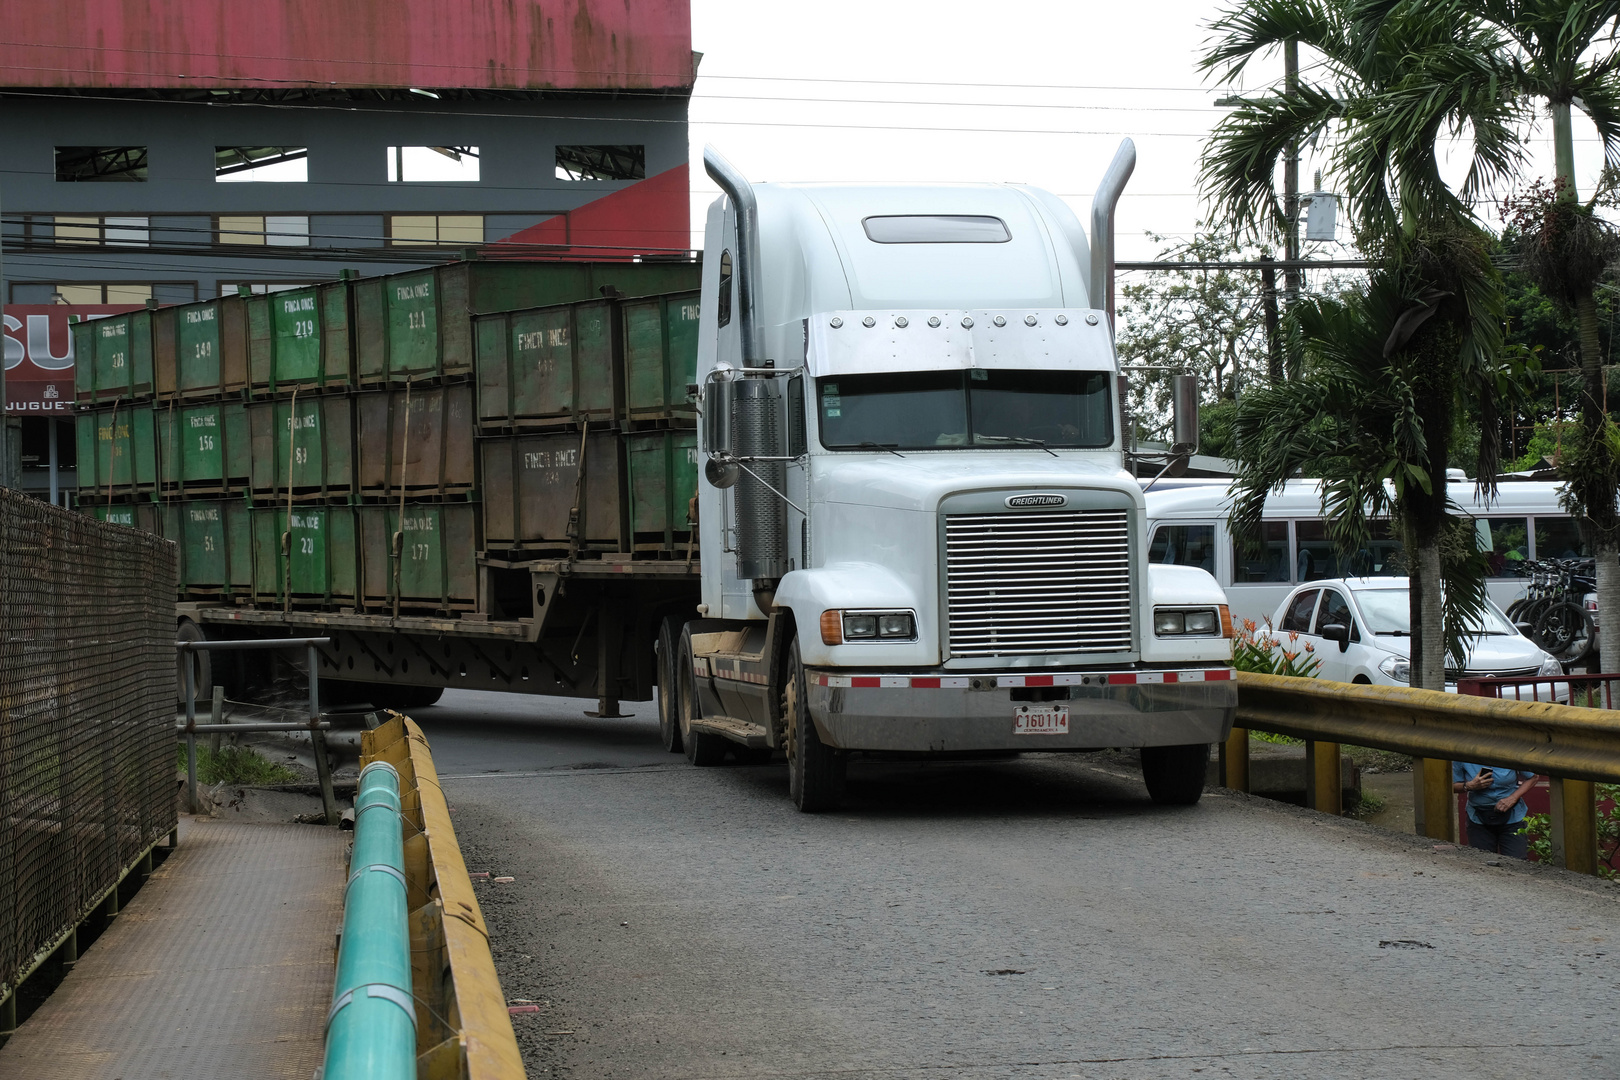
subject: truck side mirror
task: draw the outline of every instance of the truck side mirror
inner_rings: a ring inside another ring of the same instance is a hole
[[[1199,444],[1199,405],[1197,376],[1189,374],[1173,375],[1173,452],[1192,454],[1197,451]]]
[[[705,449],[708,455],[704,469],[705,477],[713,487],[723,489],[734,486],[740,477],[740,467],[731,459],[733,454],[731,422],[734,393],[734,384],[722,376],[705,380],[702,392],[702,405]]]
[[[1347,652],[1349,641],[1349,628],[1343,624],[1326,624],[1319,628],[1319,633],[1324,639],[1338,643],[1340,652]]]

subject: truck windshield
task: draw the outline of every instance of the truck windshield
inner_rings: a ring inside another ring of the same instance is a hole
[[[833,376],[817,380],[820,439],[825,449],[939,449],[969,446],[1015,448],[1021,446],[1068,448],[1103,448],[1113,441],[1108,373],[1095,371],[1005,370],[970,369],[963,371],[932,371]]]

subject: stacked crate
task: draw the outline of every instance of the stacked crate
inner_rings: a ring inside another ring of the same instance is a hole
[[[696,493],[695,411],[686,389],[695,376],[698,297],[691,291],[630,299],[614,298],[491,314],[476,319],[479,449],[484,495],[482,522],[486,549],[514,559],[585,553],[650,558],[677,558],[690,537],[689,502]]]
[[[683,264],[466,262],[420,271],[138,312],[76,325],[80,460],[80,503],[102,518],[157,532],[180,545],[181,597],[253,606],[454,615],[479,609],[479,553],[489,550],[531,558],[570,550],[568,522],[582,461],[587,495],[576,552],[668,557],[687,537],[687,503],[696,486],[694,415],[685,393],[695,361],[696,293],[622,301],[621,295],[695,286],[697,267]]]

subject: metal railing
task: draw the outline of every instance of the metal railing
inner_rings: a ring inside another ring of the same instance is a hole
[[[324,733],[331,725],[321,719],[319,705],[318,646],[331,644],[330,637],[202,641],[176,641],[176,648],[182,656],[195,651],[260,650],[305,647],[307,651],[308,679],[308,720],[302,723],[286,722],[214,723],[198,724],[196,716],[196,673],[189,659],[180,665],[184,669],[186,689],[186,721],[174,730],[186,738],[188,803],[191,813],[198,813],[196,735],[306,731],[310,734],[326,825],[336,825],[338,821],[330,764],[327,760]]]
[[[1238,672],[1237,726],[1221,750],[1222,783],[1241,790],[1248,790],[1248,729],[1304,739],[1307,753],[1307,805],[1337,815],[1342,807],[1340,744],[1365,746],[1414,756],[1415,831],[1435,839],[1457,841],[1450,763],[1467,760],[1546,774],[1551,780],[1553,861],[1581,873],[1597,872],[1596,783],[1620,783],[1620,711],[1545,701],[1519,700]],[[1616,676],[1563,676],[1540,681],[1558,683],[1620,678]]]

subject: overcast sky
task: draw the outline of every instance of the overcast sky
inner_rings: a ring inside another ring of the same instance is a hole
[[[693,47],[704,53],[691,108],[693,246],[701,246],[705,209],[718,193],[700,164],[703,144],[712,141],[752,180],[815,181],[1022,182],[1060,194],[1087,223],[1091,195],[1123,136],[1135,138],[1139,163],[1120,206],[1118,250],[1121,259],[1151,259],[1160,247],[1145,237],[1148,231],[1179,239],[1191,234],[1202,214],[1195,183],[1198,154],[1222,111],[1195,67],[1215,5],[1179,0],[964,3],[944,0],[927,5],[879,0],[825,0],[813,6],[744,3],[739,0],[693,0]],[[1584,194],[1601,164],[1592,130],[1577,119],[1577,159]],[[1550,173],[1550,144],[1543,131],[1531,135],[1540,173]],[[1252,87],[1281,72],[1280,54],[1248,76]],[[1301,186],[1309,191],[1314,164],[1306,154]],[[1319,244],[1321,256],[1349,252]]]

